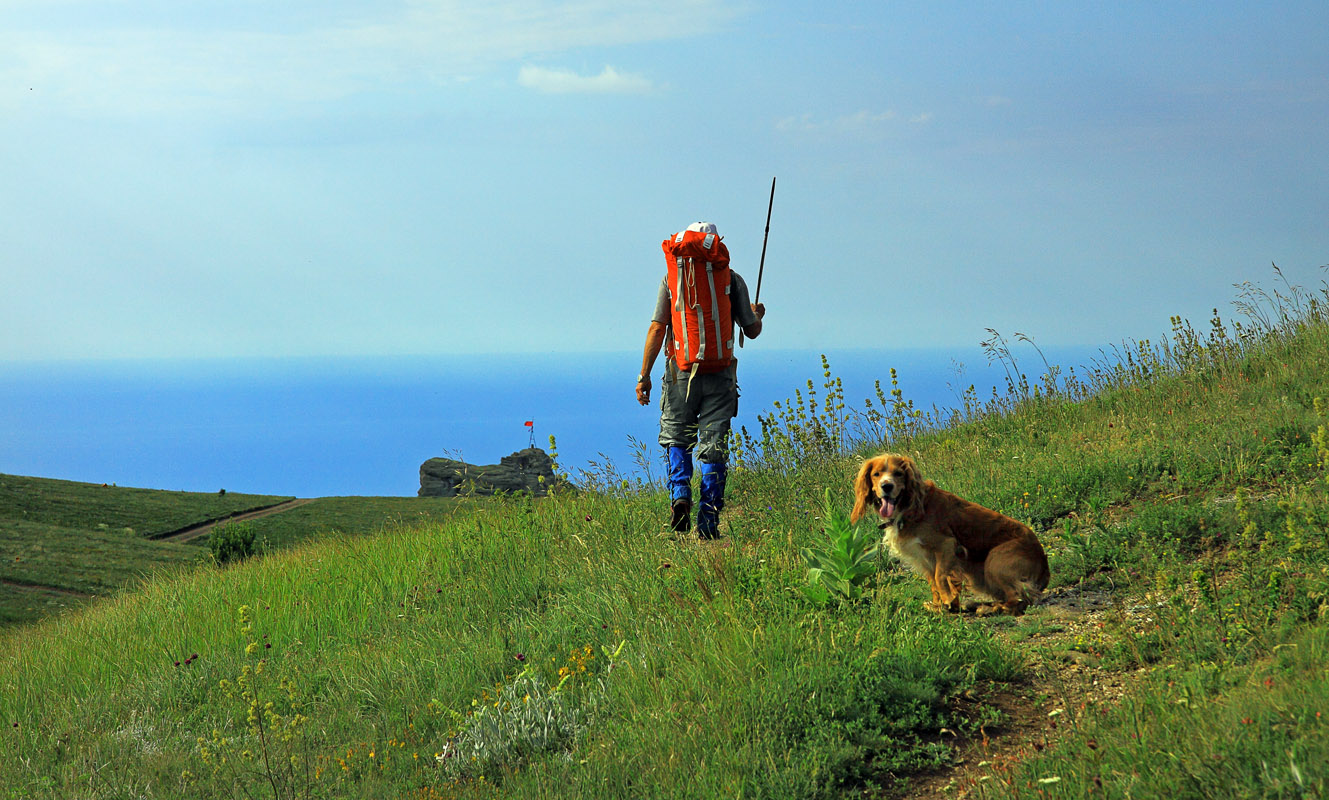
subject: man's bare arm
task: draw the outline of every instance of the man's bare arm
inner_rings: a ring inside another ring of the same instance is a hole
[[[651,372],[656,359],[662,347],[667,330],[666,325],[653,320],[648,328],[643,354],[642,368],[637,381],[636,394],[639,404],[646,405],[650,403]]]

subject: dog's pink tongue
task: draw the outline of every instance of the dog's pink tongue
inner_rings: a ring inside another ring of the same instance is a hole
[[[884,519],[889,519],[894,516],[895,510],[895,505],[891,500],[883,498],[879,508],[879,516]]]

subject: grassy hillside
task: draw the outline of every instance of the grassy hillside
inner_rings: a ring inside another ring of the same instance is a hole
[[[282,502],[286,498],[256,495],[172,492],[0,474],[0,626],[29,622],[135,586],[152,573],[195,563],[199,550],[168,542],[150,540],[191,525]]]
[[[0,475],[0,520],[43,523],[72,529],[93,530],[116,530],[147,538],[163,535],[191,525],[252,509],[275,504],[292,498],[232,493],[198,493],[119,487],[50,479]]]
[[[207,536],[191,539],[188,545],[159,539],[163,536],[193,525],[279,504],[292,498],[260,495],[193,493],[115,487],[42,478],[0,475],[0,626],[28,622],[133,588],[155,572],[207,563]],[[245,522],[263,548],[284,548],[313,537],[335,533],[370,534],[390,525],[442,519],[452,513],[459,501],[448,498],[382,497],[319,498],[295,509]]]
[[[455,498],[403,497],[329,497],[316,499],[308,504],[282,513],[248,522],[260,540],[275,548],[288,547],[313,537],[331,533],[352,534],[372,534],[387,526],[398,526],[443,520],[454,512],[458,504],[469,501]]]
[[[194,563],[200,551],[185,545],[150,541],[120,531],[80,530],[33,522],[0,520],[0,602],[0,625],[34,620],[50,613],[80,606],[98,596],[106,596],[135,585],[147,575],[170,568]]]
[[[605,492],[464,504],[443,519],[401,525],[374,537],[329,537],[232,568],[168,575],[91,609],[12,631],[0,639],[0,783],[11,797],[736,797],[1323,797],[1328,763],[1329,551],[1329,410],[1329,334],[1322,297],[1295,292],[1250,312],[1242,328],[1216,322],[1201,336],[1179,321],[1167,343],[1124,345],[1104,364],[1028,382],[999,338],[990,347],[1012,367],[1010,392],[937,420],[888,389],[863,409],[847,407],[832,376],[778,407],[741,442],[720,546],[669,533],[663,492],[608,482]],[[806,568],[798,549],[824,543],[824,492],[843,510],[859,456],[883,448],[908,451],[941,486],[1031,523],[1048,546],[1054,577],[1048,600],[1019,619],[928,614],[923,582],[885,564],[861,602],[822,605],[805,597]]]

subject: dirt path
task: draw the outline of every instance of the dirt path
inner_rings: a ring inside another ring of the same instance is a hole
[[[314,498],[295,499],[274,505],[239,513],[223,518],[197,524],[151,538],[158,541],[187,542],[208,534],[218,525],[255,519],[286,511],[312,502]]]
[[[1108,590],[1058,586],[1021,622],[1023,629],[1013,626],[997,633],[1012,646],[1028,651],[1032,669],[1030,683],[1004,688],[990,695],[962,699],[963,703],[994,705],[1003,715],[1002,722],[975,737],[955,742],[956,761],[950,768],[915,777],[908,785],[907,796],[915,800],[963,800],[974,796],[980,779],[1002,766],[1018,762],[1057,741],[1079,714],[1115,705],[1148,671],[1104,669],[1093,652],[1109,616],[1142,622],[1148,619],[1153,609],[1135,599],[1119,596]]]

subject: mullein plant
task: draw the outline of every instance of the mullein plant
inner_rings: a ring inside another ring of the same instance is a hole
[[[850,522],[846,513],[832,502],[831,493],[828,489],[825,498],[824,526],[828,540],[824,547],[800,549],[801,554],[808,565],[808,582],[803,588],[804,595],[821,606],[834,602],[854,602],[862,599],[870,583],[877,573],[881,547],[881,535],[869,527],[865,532]]]
[[[247,644],[244,650],[246,661],[235,681],[221,679],[218,687],[225,698],[245,710],[246,723],[244,732],[226,734],[214,728],[211,738],[198,737],[196,751],[204,765],[211,768],[212,778],[227,782],[248,799],[271,791],[274,800],[295,800],[314,796],[304,728],[308,718],[302,713],[304,706],[296,680],[284,677],[277,682],[284,698],[272,691],[266,653],[273,645],[255,637],[253,614],[251,606],[243,605],[238,609],[239,629]],[[193,782],[193,776],[187,773],[185,782]]]

